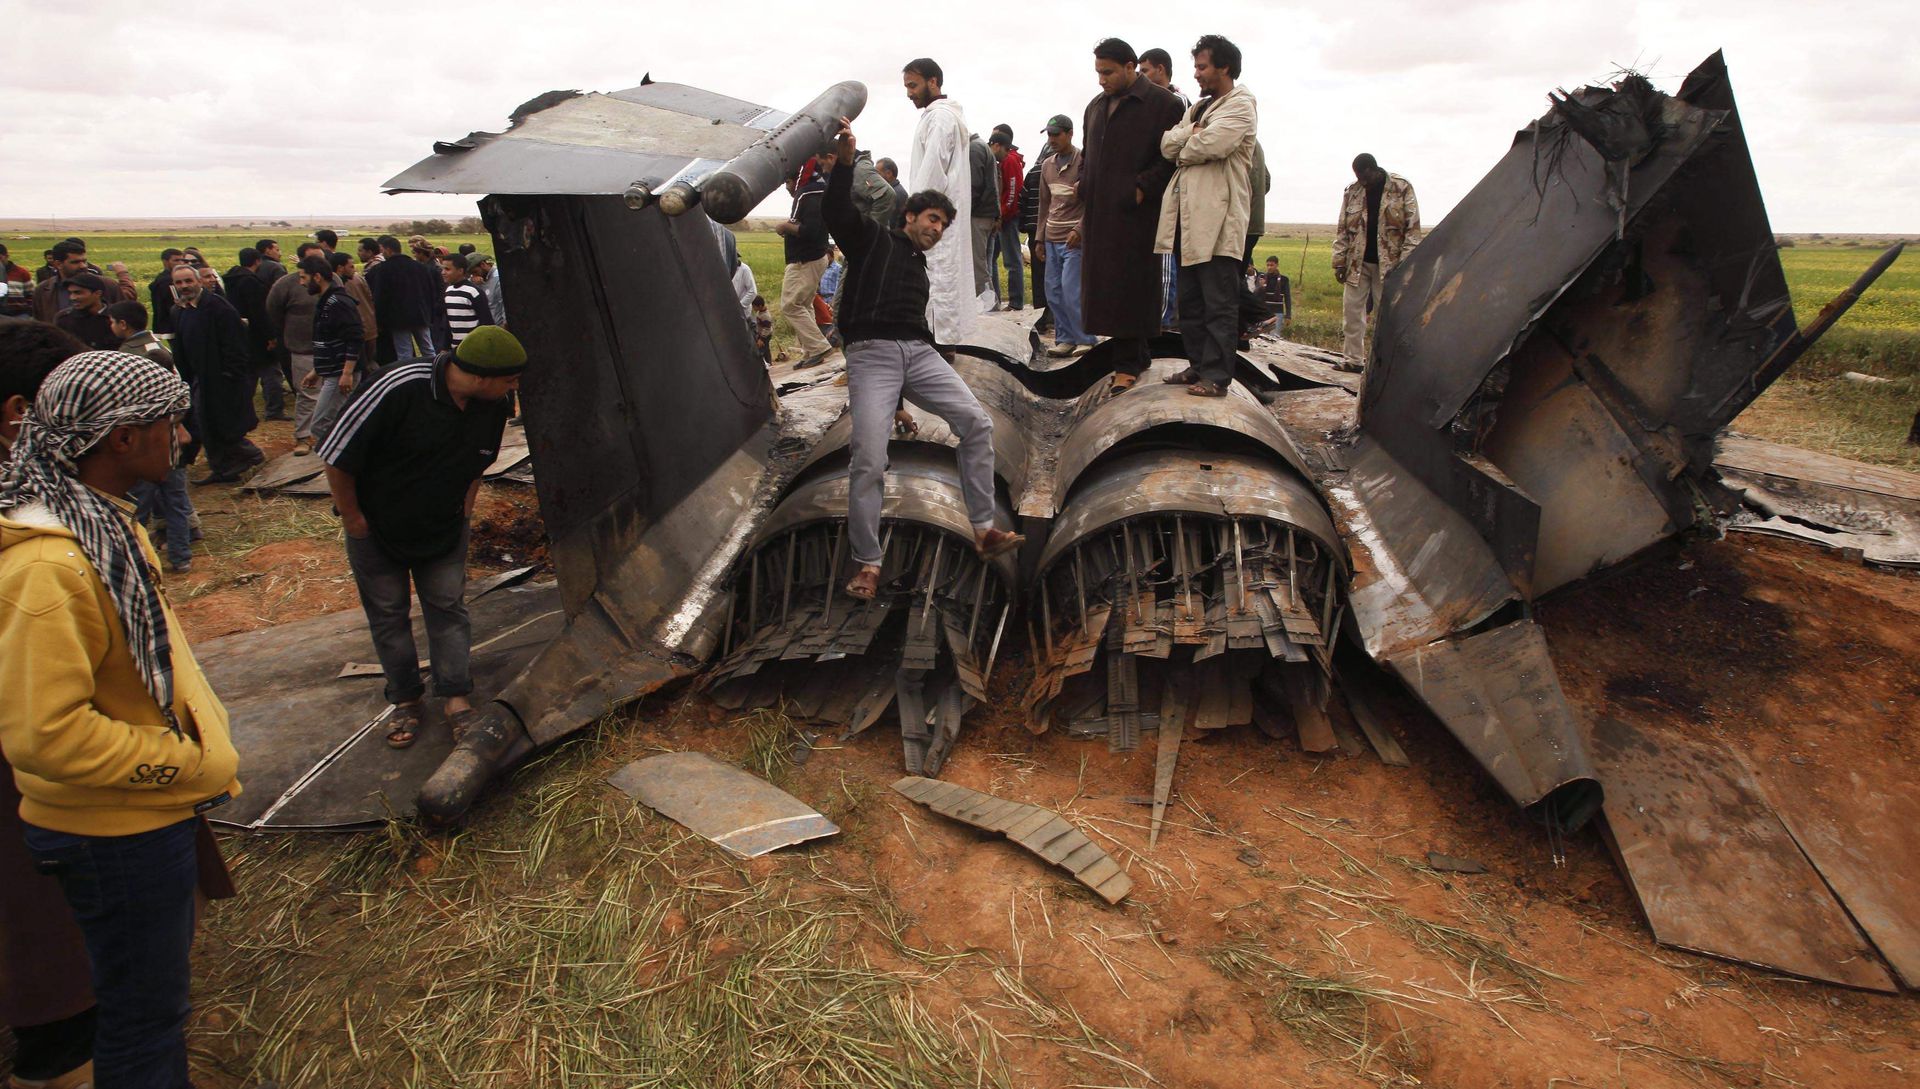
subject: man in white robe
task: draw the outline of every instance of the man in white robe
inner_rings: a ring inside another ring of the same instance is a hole
[[[907,189],[910,194],[932,189],[944,195],[956,208],[955,223],[970,223],[971,172],[969,154],[969,134],[961,106],[943,94],[943,69],[930,58],[913,59],[903,70],[903,82],[909,98],[920,111],[913,142]],[[960,343],[971,330],[975,315],[992,308],[993,291],[975,293],[972,246],[968,230],[947,231],[939,243],[926,253],[930,287],[927,321],[939,345],[948,346]]]

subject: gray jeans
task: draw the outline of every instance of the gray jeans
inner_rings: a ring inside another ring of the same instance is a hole
[[[994,520],[994,458],[991,419],[964,381],[931,345],[916,341],[868,340],[848,345],[845,350],[852,424],[848,534],[855,563],[878,566],[882,559],[879,530],[884,498],[884,479],[894,412],[900,397],[944,420],[959,440],[958,460],[969,521],[976,530],[991,528]]]
[[[385,679],[385,697],[391,704],[418,700],[424,693],[411,621],[410,582],[420,601],[428,640],[434,694],[440,698],[469,695],[473,689],[470,668],[471,626],[463,595],[469,532],[464,528],[457,546],[442,557],[426,561],[404,562],[393,559],[374,539],[347,537],[347,554]]]
[[[312,418],[317,398],[316,391],[305,388],[304,381],[314,370],[313,354],[290,353],[291,384],[295,393],[294,434],[296,439],[312,439]]]

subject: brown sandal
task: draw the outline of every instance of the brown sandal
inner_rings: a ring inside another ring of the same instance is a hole
[[[461,741],[468,730],[476,723],[479,716],[478,709],[470,706],[465,710],[455,713],[449,713],[447,717],[453,740],[456,745]]]
[[[1163,379],[1166,384],[1183,385],[1192,385],[1200,380],[1199,373],[1192,366],[1168,376]]]
[[[1012,550],[1024,543],[1026,539],[1024,535],[998,529],[990,529],[985,536],[976,542],[976,550],[981,559],[988,559]]]
[[[879,567],[863,566],[844,587],[845,592],[850,596],[863,601],[870,601],[876,596],[881,572]]]
[[[1110,389],[1110,394],[1115,395],[1126,391],[1134,387],[1139,379],[1138,375],[1122,373],[1116,373],[1111,376]]]
[[[390,728],[386,735],[386,744],[393,749],[406,749],[414,744],[421,729],[423,713],[421,703],[417,701],[412,703],[394,705],[389,719]]]
[[[1218,398],[1227,397],[1227,386],[1203,380],[1197,380],[1187,386],[1187,394],[1198,397]]]

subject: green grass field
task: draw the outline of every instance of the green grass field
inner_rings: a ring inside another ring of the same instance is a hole
[[[1735,427],[1764,437],[1879,463],[1920,470],[1920,449],[1903,441],[1920,401],[1920,259],[1908,254],[1892,267],[1844,319],[1737,421]],[[1281,237],[1264,238],[1256,249],[1256,263],[1277,255],[1282,271],[1294,279],[1295,318],[1289,337],[1323,347],[1337,347],[1340,339],[1340,292],[1330,273],[1330,237]],[[159,272],[161,249],[196,244],[222,273],[233,264],[238,250],[264,236],[277,237],[288,258],[304,233],[247,231],[97,234],[89,239],[91,258],[103,267],[116,260],[126,262],[137,282],[144,284]],[[1878,250],[1862,245],[1812,245],[1803,243],[1780,251],[1800,322],[1806,323],[1873,260]],[[783,265],[782,240],[771,232],[757,231],[740,235],[740,253],[753,271],[761,294],[776,311]],[[55,239],[44,235],[6,238],[16,262],[33,267]],[[1843,371],[1858,371],[1895,380],[1887,385],[1862,386],[1836,379]],[[487,236],[455,234],[433,238],[450,249],[465,241],[491,250]],[[776,317],[775,350],[792,344],[787,324]],[[356,240],[366,233],[341,230],[343,238]],[[1029,277],[1027,295],[1030,305],[1035,293]]]

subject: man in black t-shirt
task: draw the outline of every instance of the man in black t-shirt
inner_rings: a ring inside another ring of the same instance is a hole
[[[476,714],[470,704],[470,623],[463,599],[469,523],[480,478],[497,453],[527,355],[517,339],[500,326],[482,326],[465,338],[457,350],[389,369],[350,404],[318,450],[347,537],[346,550],[386,681],[386,697],[394,706],[386,741],[393,749],[410,747],[422,726],[424,693],[411,627],[410,580],[419,598],[427,632],[435,696],[442,697],[456,740]]]

